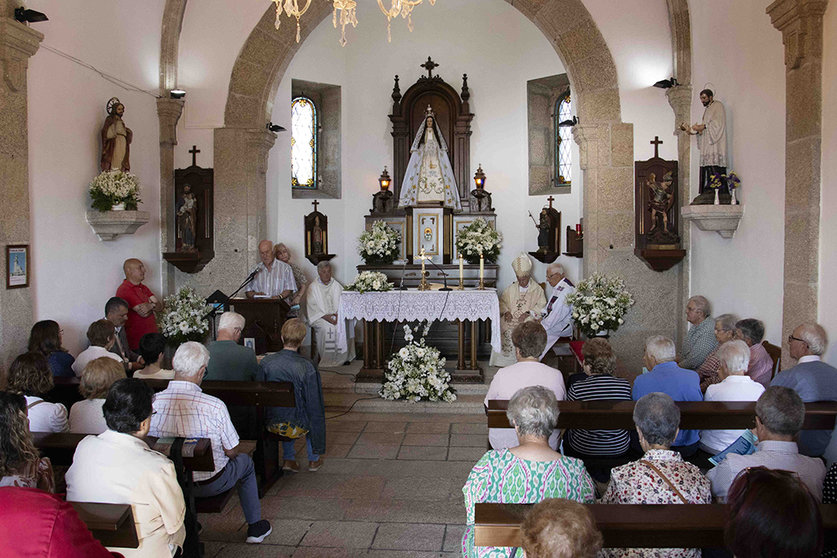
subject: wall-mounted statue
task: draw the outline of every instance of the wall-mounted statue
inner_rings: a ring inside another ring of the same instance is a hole
[[[705,109],[701,122],[690,126],[684,122],[680,124],[680,129],[688,134],[697,136],[697,144],[700,151],[700,163],[699,194],[708,194],[692,202],[700,204],[713,203],[714,194],[709,185],[714,175],[721,176],[726,174],[728,159],[726,127],[726,115],[724,106],[721,102],[714,99],[714,92],[710,89],[703,89],[698,96]],[[728,194],[725,184],[722,190]]]
[[[196,231],[197,200],[191,188],[191,184],[186,183],[183,188],[183,194],[177,205],[177,217],[178,235],[182,241],[178,250],[189,252],[196,250],[195,243]]]
[[[100,165],[102,171],[115,170],[130,171],[130,145],[132,141],[132,131],[126,125],[122,118],[126,107],[114,96],[108,101],[106,108],[108,115],[101,130],[102,148],[102,154]]]
[[[554,197],[550,196],[547,199],[549,203],[548,207],[543,207],[537,220],[529,213],[530,218],[532,219],[538,232],[538,251],[528,253],[542,263],[551,263],[555,261],[560,254],[561,235],[561,213],[552,207]]]

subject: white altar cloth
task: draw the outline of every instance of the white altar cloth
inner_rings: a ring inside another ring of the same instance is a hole
[[[493,351],[501,352],[499,301],[495,288],[488,288],[484,290],[446,291],[419,291],[415,290],[361,293],[344,290],[340,297],[338,313],[338,350],[346,351],[345,323],[351,318],[392,322],[399,321],[407,322],[431,320],[492,320],[491,343]]]

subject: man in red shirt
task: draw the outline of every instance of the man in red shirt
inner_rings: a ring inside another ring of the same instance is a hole
[[[130,306],[127,322],[125,325],[129,347],[135,352],[138,348],[140,339],[144,334],[158,332],[154,313],[162,310],[163,305],[152,292],[142,282],[145,277],[145,269],[143,264],[139,259],[132,258],[124,261],[123,268],[126,278],[116,291],[116,296],[125,300]]]

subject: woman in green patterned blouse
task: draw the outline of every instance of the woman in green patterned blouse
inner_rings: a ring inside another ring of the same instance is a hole
[[[594,485],[581,460],[562,456],[549,447],[548,439],[556,425],[559,413],[556,398],[550,390],[540,386],[532,386],[518,390],[509,402],[507,415],[517,434],[519,445],[508,449],[488,451],[473,468],[463,488],[467,514],[466,527],[462,541],[463,556],[497,558],[512,556],[512,547],[476,547],[474,543],[474,511],[476,503],[484,502],[507,503],[536,503],[548,498],[561,498],[590,503],[594,502]]]

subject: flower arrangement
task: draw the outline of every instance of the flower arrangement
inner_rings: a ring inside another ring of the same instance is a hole
[[[357,276],[354,282],[344,287],[344,290],[351,291],[356,291],[361,293],[370,292],[384,292],[392,290],[393,287],[384,273],[371,271],[364,271]]]
[[[205,317],[212,307],[190,287],[183,287],[176,294],[165,297],[165,308],[158,318],[158,326],[162,334],[167,338],[169,342],[178,345],[187,341],[204,341],[209,330],[209,322]]]
[[[627,310],[634,302],[632,295],[628,292],[622,279],[610,277],[597,273],[577,284],[575,291],[567,296],[566,301],[572,305],[572,317],[574,322],[587,337],[593,337],[607,330],[616,330],[624,322],[623,317]]]
[[[401,236],[399,232],[390,227],[383,221],[375,221],[372,226],[371,230],[363,232],[359,238],[359,254],[365,261],[368,265],[387,265],[392,263],[397,257],[399,253],[398,247],[401,241]]]
[[[139,192],[139,184],[136,176],[130,173],[117,170],[118,171],[103,171],[90,182],[89,189],[92,200],[92,207],[100,211],[110,211],[115,205],[124,204],[126,210],[136,210],[140,201]]]
[[[476,218],[473,222],[459,230],[457,234],[455,243],[457,249],[469,263],[478,263],[480,254],[482,254],[486,262],[493,263],[499,254],[502,240],[502,235],[491,227],[485,219],[481,218]]]
[[[444,368],[446,359],[441,357],[438,349],[427,346],[425,339],[430,327],[430,321],[424,327],[421,337],[417,342],[409,325],[404,326],[406,345],[388,362],[384,377],[384,382],[379,394],[382,398],[390,400],[405,399],[412,401],[427,400],[453,402],[456,398],[454,390],[449,386],[450,375]]]
[[[718,197],[718,192],[726,185],[727,190],[731,196],[730,203],[731,205],[735,205],[738,203],[735,192],[741,185],[741,180],[734,171],[727,174],[714,174],[710,176],[710,181],[708,185],[715,193],[715,205],[719,204]]]

